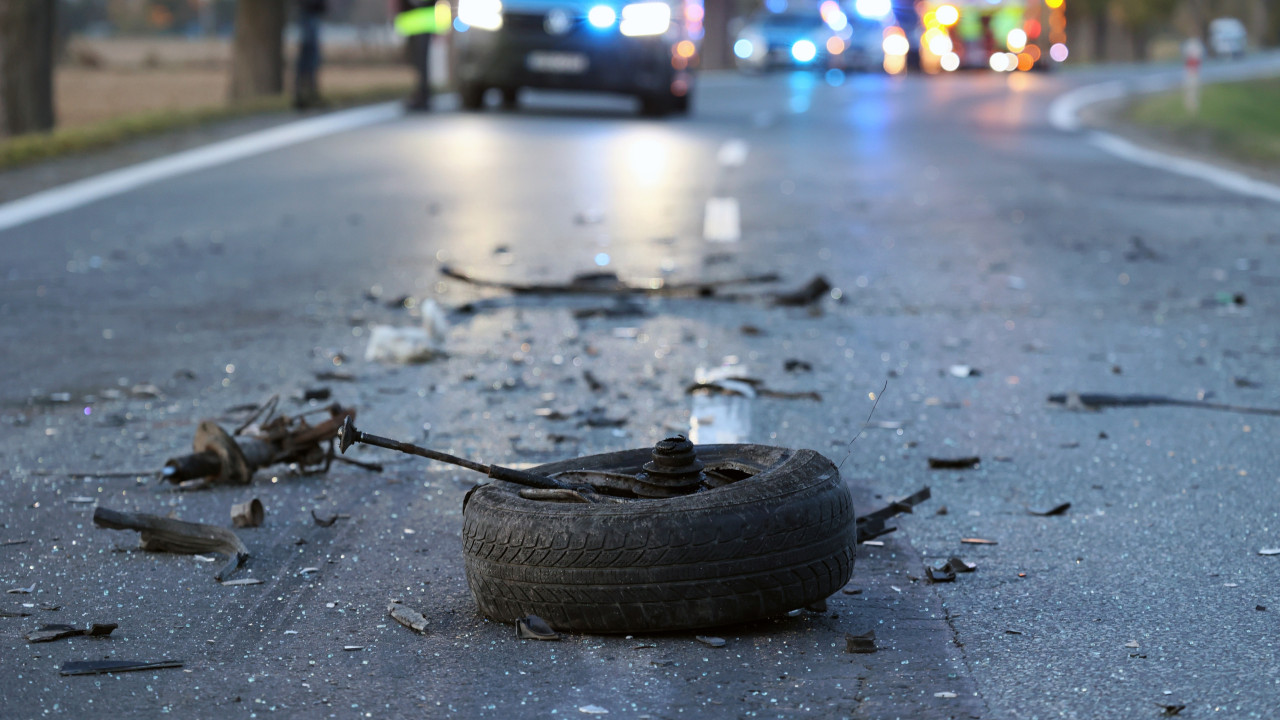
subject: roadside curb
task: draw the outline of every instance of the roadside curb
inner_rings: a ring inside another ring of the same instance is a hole
[[[1064,133],[1086,133],[1089,143],[1123,160],[1201,180],[1232,192],[1280,203],[1280,185],[1262,180],[1212,161],[1189,158],[1151,147],[1145,147],[1113,133],[1088,127],[1080,120],[1080,113],[1087,107],[1104,102],[1176,89],[1182,82],[1181,70],[1129,80],[1115,80],[1075,88],[1055,98],[1049,106],[1048,117],[1051,126]],[[1271,63],[1241,68],[1215,68],[1203,78],[1205,83],[1229,82],[1280,75],[1280,63]]]

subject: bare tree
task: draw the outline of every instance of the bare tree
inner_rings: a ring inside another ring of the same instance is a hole
[[[53,102],[53,68],[55,37],[56,3],[49,0],[0,0],[0,136],[21,134],[52,129],[55,121]]]
[[[284,52],[283,33],[287,14],[284,0],[237,0],[230,91],[230,99],[234,102],[258,97],[282,94],[284,86]]]

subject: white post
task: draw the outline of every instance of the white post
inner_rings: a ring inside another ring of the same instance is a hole
[[[1203,43],[1197,38],[1192,38],[1183,43],[1184,67],[1184,107],[1189,115],[1194,116],[1198,114],[1200,103],[1200,69],[1204,51]]]

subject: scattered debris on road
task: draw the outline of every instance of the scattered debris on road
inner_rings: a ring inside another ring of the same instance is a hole
[[[7,590],[7,594],[30,594],[35,592],[36,584],[32,584],[31,586],[27,587],[18,587]]]
[[[1263,548],[1258,551],[1258,555],[1265,556],[1269,556],[1280,555],[1280,548]]]
[[[450,327],[444,312],[433,300],[424,300],[419,307],[422,315],[422,326],[399,327],[388,325],[374,325],[369,332],[369,340],[366,347],[365,360],[369,362],[380,362],[392,364],[406,364],[423,363],[447,356],[443,348]]]
[[[961,538],[960,542],[964,544],[987,545],[994,545],[998,544],[997,541],[982,538],[970,537],[968,538]]]
[[[804,399],[822,402],[822,396],[814,391],[783,391],[767,388],[764,380],[734,373],[735,368],[730,366],[725,368],[717,368],[704,374],[695,382],[687,386],[685,390],[686,394],[719,394],[743,396],[748,398],[763,397],[778,399]]]
[[[115,623],[94,623],[85,628],[67,624],[50,624],[42,625],[34,631],[25,635],[29,643],[42,643],[77,636],[88,636],[97,637],[108,636],[119,626]]]
[[[1036,509],[1028,508],[1029,514],[1037,516],[1056,516],[1064,514],[1071,508],[1071,502],[1065,502],[1046,509]]]
[[[332,527],[341,516],[340,514],[333,514],[321,517],[313,508],[311,515],[316,526],[323,527]]]
[[[94,512],[93,520],[96,526],[108,529],[139,531],[141,535],[141,549],[148,551],[194,554],[213,552],[228,556],[229,560],[214,577],[220,582],[249,558],[249,550],[232,531],[217,526],[189,522],[143,513],[122,512],[99,507]]]
[[[233,526],[237,528],[255,528],[260,526],[264,520],[265,510],[261,501],[255,497],[248,501],[233,505],[231,509],[231,517]]]
[[[904,513],[912,513],[914,507],[931,498],[931,491],[929,487],[925,487],[911,495],[890,503],[884,507],[872,512],[859,516],[856,521],[857,535],[857,542],[863,544],[887,533],[894,532],[897,528],[885,527],[885,521]]]
[[[96,661],[67,661],[60,667],[60,674],[64,676],[91,675],[172,668],[180,668],[184,665],[182,661],[165,660],[159,661],[110,660],[100,660]]]
[[[528,615],[517,620],[517,637],[521,639],[531,639],[543,641],[557,641],[561,639],[562,635],[551,628],[549,624],[537,615]]]
[[[949,367],[947,372],[951,377],[961,378],[978,377],[982,374],[980,370],[971,366],[963,364],[956,364]]]
[[[582,713],[592,715],[601,715],[610,713],[607,709],[597,705],[586,705],[578,707],[578,710]]]
[[[787,307],[801,307],[813,305],[831,293],[833,287],[823,275],[816,275],[803,286],[793,291],[774,293],[770,296],[775,305]]]
[[[969,469],[981,463],[980,456],[965,456],[967,457],[949,458],[929,457],[927,460],[930,469]]]
[[[875,631],[869,631],[865,633],[857,635],[846,633],[846,652],[854,654],[869,654],[874,653],[878,650],[875,644]]]
[[[1187,707],[1182,704],[1170,704],[1156,703],[1157,707],[1162,709],[1161,715],[1165,716],[1178,716]]]
[[[1080,411],[1097,411],[1107,408],[1161,406],[1174,406],[1273,416],[1280,416],[1280,409],[1245,406],[1199,400],[1186,400],[1158,395],[1116,395],[1110,394],[1070,392],[1050,395],[1047,400],[1050,404],[1062,406],[1067,410]]]
[[[243,586],[261,584],[265,581],[257,578],[240,578],[238,579],[220,581],[223,586]]]
[[[726,644],[726,640],[722,638],[714,636],[696,635],[695,639],[699,642],[710,647],[717,648],[724,647]]]
[[[421,613],[405,606],[396,601],[394,601],[388,604],[388,612],[391,617],[402,625],[420,634],[425,634],[427,631],[428,621]]]
[[[213,420],[204,420],[198,425],[193,445],[194,453],[168,459],[162,471],[162,478],[177,484],[184,489],[196,489],[215,484],[249,484],[256,469],[279,463],[297,464],[305,472],[326,472],[335,458],[334,443],[338,430],[346,418],[355,416],[355,410],[344,408],[338,404],[292,416],[275,414],[280,397],[275,396],[255,408],[249,419],[232,433],[228,433]],[[329,413],[327,419],[314,426],[305,418],[318,412]]]
[[[501,289],[517,294],[547,295],[566,294],[607,295],[616,294],[633,294],[686,297],[718,297],[717,292],[723,288],[739,285],[777,282],[781,278],[775,273],[769,273],[722,280],[681,283],[673,283],[661,278],[653,278],[637,283],[624,282],[613,272],[593,272],[575,275],[568,283],[524,283],[499,281],[477,278],[450,266],[442,265],[439,272],[446,277],[479,287]]]

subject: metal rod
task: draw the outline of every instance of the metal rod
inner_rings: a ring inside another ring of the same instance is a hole
[[[358,431],[348,415],[338,433],[340,450],[343,454],[354,443],[367,444],[451,464],[482,473],[492,478],[531,487],[547,489],[566,489],[570,487],[552,478],[500,466],[482,464],[442,452],[387,438]]]

